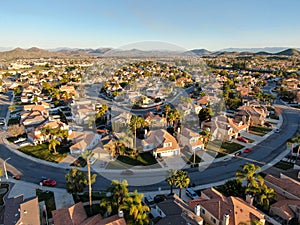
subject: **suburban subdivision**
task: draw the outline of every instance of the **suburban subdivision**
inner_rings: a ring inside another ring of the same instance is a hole
[[[0,71],[1,83],[1,136],[0,153],[2,165],[1,200],[1,220],[3,224],[200,224],[298,224],[299,219],[300,195],[298,158],[299,154],[299,75],[299,56],[288,54],[297,50],[288,50],[271,56],[267,53],[258,55],[212,53],[203,55],[192,52],[182,54],[153,56],[147,53],[142,57],[105,54],[76,56],[71,53],[62,55],[36,48],[25,50],[18,49],[7,52],[8,55],[35,53],[35,57],[4,60]]]

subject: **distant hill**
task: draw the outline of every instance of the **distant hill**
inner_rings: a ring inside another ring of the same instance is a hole
[[[8,60],[13,59],[18,59],[37,58],[50,58],[65,57],[67,56],[63,53],[55,52],[51,52],[47,50],[41,49],[34,47],[26,50],[25,50],[21,48],[17,48],[9,51],[1,52],[0,53],[0,59],[4,59]]]
[[[222,49],[219,51],[234,52],[251,52],[255,53],[262,52],[273,53],[277,53],[285,50],[289,48],[287,47],[265,47],[263,48],[228,48]],[[300,48],[298,49],[299,51],[300,49]]]
[[[287,49],[283,51],[277,53],[274,55],[287,56],[300,56],[300,51],[297,50],[297,49],[289,48],[291,49]]]
[[[189,54],[204,55],[208,55],[212,54],[212,52],[205,49],[195,49],[185,52]]]

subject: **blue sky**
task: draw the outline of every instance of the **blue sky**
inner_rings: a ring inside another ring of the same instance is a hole
[[[214,50],[230,47],[266,47],[271,46],[300,47],[300,0],[294,0],[210,0],[129,0],[92,0],[88,1],[68,0],[36,0],[18,0],[6,1],[2,0],[0,10],[0,47],[21,47],[26,48],[34,46],[44,48],[69,47],[90,48],[107,47],[119,47],[137,42],[150,41],[159,41],[173,44],[186,49],[203,48]]]

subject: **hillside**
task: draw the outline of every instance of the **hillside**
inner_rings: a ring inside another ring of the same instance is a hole
[[[9,51],[1,52],[0,53],[0,59],[4,59],[8,60],[15,59],[21,59],[40,58],[53,58],[66,57],[67,55],[63,53],[56,52],[52,52],[34,47],[26,50],[25,50],[21,48],[17,48]]]
[[[300,51],[297,50],[297,49],[289,48],[291,49],[287,49],[283,51],[277,53],[274,55],[287,56],[300,56]]]

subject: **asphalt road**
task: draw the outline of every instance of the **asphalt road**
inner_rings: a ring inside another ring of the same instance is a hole
[[[189,170],[189,175],[193,184],[200,185],[217,182],[229,178],[234,177],[235,171],[242,165],[250,161],[262,166],[271,161],[283,151],[286,140],[293,136],[299,128],[299,110],[293,109],[281,105],[279,106],[283,111],[283,116],[284,120],[281,131],[272,135],[254,148],[253,152],[247,154],[247,158],[234,158],[231,160],[224,162],[215,163],[211,165],[204,171],[200,172],[195,168]],[[0,157],[4,160],[10,157],[11,159],[7,161],[8,170],[13,174],[22,174],[22,180],[38,184],[42,177],[48,177],[57,180],[58,187],[65,187],[65,179],[64,177],[67,172],[66,169],[58,168],[42,164],[26,159],[11,151],[4,145],[1,138],[0,151]],[[168,186],[166,182],[162,182],[151,185],[134,187],[130,187],[131,190],[136,188],[140,191],[157,191],[159,187],[163,189],[168,189]],[[93,190],[104,190],[110,185],[110,180],[98,175],[96,182],[93,186]],[[139,178],[144,179],[151,178],[154,174],[146,170],[144,173],[139,173]],[[161,172],[161,176],[165,176],[165,172]],[[159,176],[156,171],[155,176]]]

